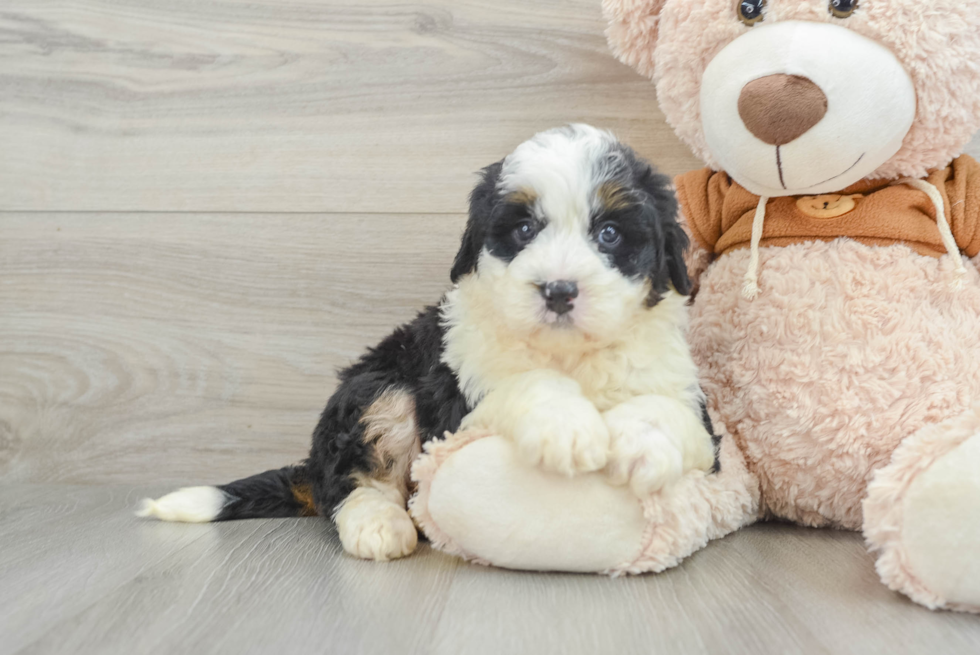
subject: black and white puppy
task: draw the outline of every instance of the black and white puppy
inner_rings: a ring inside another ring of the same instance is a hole
[[[154,501],[146,500],[139,514],[172,521],[202,522],[244,518],[318,515],[334,517],[344,549],[359,557],[382,560],[405,556],[415,549],[418,534],[405,506],[411,492],[410,469],[424,442],[462,428],[487,428],[512,439],[525,462],[564,475],[605,469],[614,483],[629,484],[639,496],[656,490],[693,468],[711,469],[716,455],[696,370],[685,339],[689,282],[683,257],[688,241],[676,219],[677,206],[668,181],[608,133],[582,124],[542,132],[482,172],[482,181],[471,194],[469,220],[450,276],[455,285],[440,302],[400,328],[340,374],[340,385],[327,404],[314,434],[311,454],[304,463],[214,487],[184,488]]]

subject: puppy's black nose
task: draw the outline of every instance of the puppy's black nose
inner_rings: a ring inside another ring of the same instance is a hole
[[[542,295],[545,299],[547,308],[557,314],[561,315],[571,311],[574,305],[572,301],[578,296],[578,290],[577,283],[573,281],[562,280],[541,284],[540,289]]]

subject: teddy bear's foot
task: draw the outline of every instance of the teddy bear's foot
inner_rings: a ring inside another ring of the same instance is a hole
[[[904,441],[895,452],[890,464],[877,472],[864,503],[864,531],[870,546],[880,554],[876,567],[884,583],[921,604],[933,609],[948,609],[980,613],[980,492],[980,405],[960,417],[924,428]]]
[[[419,489],[410,504],[412,515],[436,548],[480,563],[518,569],[600,572],[614,574],[660,571],[675,565],[705,544],[755,520],[758,510],[758,484],[746,469],[743,459],[730,437],[723,441],[720,473],[710,475],[695,469],[659,492],[639,499],[625,486],[612,486],[602,472],[582,474],[570,478],[525,465],[512,441],[489,433],[470,430],[451,435],[444,441],[430,442],[412,470]]]

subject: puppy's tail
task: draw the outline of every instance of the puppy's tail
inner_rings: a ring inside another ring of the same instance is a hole
[[[166,521],[200,523],[251,518],[272,518],[314,516],[317,512],[312,496],[307,466],[303,464],[265,472],[219,486],[184,487],[155,500],[147,498],[143,500],[136,516],[153,517]]]

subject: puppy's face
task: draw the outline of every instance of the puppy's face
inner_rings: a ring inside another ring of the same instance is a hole
[[[482,304],[496,322],[522,338],[568,342],[569,338],[605,341],[616,336],[631,319],[655,306],[667,293],[689,294],[690,286],[682,256],[688,240],[676,221],[676,203],[667,181],[607,133],[581,124],[540,133],[502,161],[484,170],[482,183],[472,192],[469,222],[451,275],[473,302]]]

